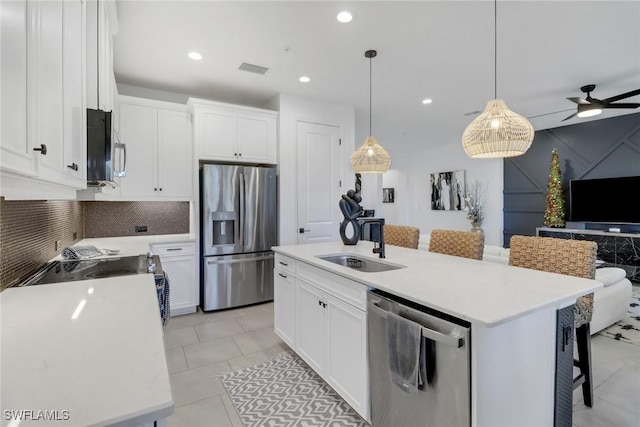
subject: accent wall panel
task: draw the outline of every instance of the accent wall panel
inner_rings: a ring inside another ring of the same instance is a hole
[[[538,131],[531,147],[525,155],[504,160],[504,217],[503,236],[506,248],[510,238],[514,234],[535,236],[537,227],[543,226],[545,205],[546,187],[548,181],[552,149],[557,148],[559,157],[563,184],[568,210],[568,196],[566,192],[570,180],[640,175],[640,112],[622,116]]]

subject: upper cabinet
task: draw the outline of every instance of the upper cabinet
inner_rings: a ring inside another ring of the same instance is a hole
[[[192,183],[193,159],[191,116],[184,105],[125,96],[118,96],[118,102],[120,138],[127,148],[126,175],[120,179],[120,191],[119,200],[192,200]]]
[[[80,0],[55,0],[51,1],[17,1],[3,2],[2,18],[2,139],[1,143],[2,195],[8,198],[75,198],[75,189],[85,188],[86,138],[84,43],[85,3]]]
[[[198,160],[215,160],[233,162],[276,164],[277,160],[276,146],[277,142],[277,112],[273,111],[190,98],[187,104],[191,111],[194,119],[194,139]]]

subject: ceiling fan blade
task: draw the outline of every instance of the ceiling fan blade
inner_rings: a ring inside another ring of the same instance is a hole
[[[611,103],[621,99],[623,99],[638,95],[640,95],[640,89],[636,89],[638,90],[635,90],[618,95],[602,100],[603,103]]]
[[[570,111],[575,111],[575,108],[569,108],[571,109],[566,109],[552,112],[548,113],[545,113],[532,116],[528,116],[527,119],[532,119],[560,113]]]
[[[574,97],[567,98],[567,99],[577,104],[581,104],[585,105],[586,104],[590,104],[587,100],[580,98],[575,97]]]
[[[577,112],[569,116],[562,120],[563,121],[569,120],[570,119],[576,116],[578,114]]]
[[[611,104],[605,104],[601,107],[604,108],[609,109],[614,108],[627,109],[631,109],[640,107],[640,103],[615,103]]]

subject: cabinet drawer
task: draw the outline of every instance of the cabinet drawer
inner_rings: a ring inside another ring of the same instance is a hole
[[[285,272],[295,275],[296,273],[296,261],[293,259],[275,252],[275,267],[279,268]]]
[[[152,244],[150,247],[153,253],[160,256],[183,255],[191,255],[195,254],[195,242],[177,242],[175,243],[170,243]]]
[[[362,310],[366,310],[367,286],[353,281],[302,262],[297,263],[297,277],[305,280],[328,293],[345,302],[353,306]]]

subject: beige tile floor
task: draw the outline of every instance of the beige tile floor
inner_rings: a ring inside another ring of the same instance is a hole
[[[176,408],[174,413],[168,420],[169,427],[242,426],[241,420],[217,375],[223,372],[237,369],[269,359],[286,350],[287,346],[273,333],[273,302],[249,307],[204,314],[200,312],[171,318],[165,330],[165,345],[172,392]],[[600,336],[593,336],[592,341],[592,353],[595,403],[593,408],[584,407],[579,389],[574,392],[574,404],[573,425],[577,427],[591,427],[604,426],[611,427],[640,426],[640,346],[622,343]]]

